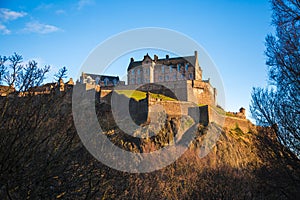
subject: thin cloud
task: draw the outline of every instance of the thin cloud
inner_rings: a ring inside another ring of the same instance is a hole
[[[62,30],[61,29],[53,25],[38,23],[40,22],[30,22],[26,24],[24,31],[27,32],[37,33],[44,34],[55,32],[60,31],[58,30]]]
[[[48,10],[54,7],[54,4],[47,4],[44,3],[40,4],[37,8],[36,6],[36,10]]]
[[[0,25],[0,33],[6,35],[11,33],[12,32],[8,29],[7,28],[5,25],[1,24]]]
[[[61,9],[57,10],[54,12],[58,15],[66,14],[66,11]]]
[[[21,12],[13,11],[9,9],[4,8],[0,8],[0,19],[4,20],[5,21],[10,21],[15,20],[22,17],[26,16],[28,14],[25,12]]]
[[[84,7],[90,5],[94,4],[94,1],[92,0],[79,0],[79,2],[77,4],[77,9],[80,10]]]

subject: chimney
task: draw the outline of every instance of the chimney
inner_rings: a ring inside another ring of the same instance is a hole
[[[158,56],[156,55],[154,55],[154,61],[157,61],[158,60]]]
[[[134,62],[134,58],[132,56],[130,60],[131,63]]]
[[[166,59],[168,60],[169,59],[169,55],[166,55]]]
[[[196,51],[194,51],[194,55],[197,60],[198,58],[198,52]]]

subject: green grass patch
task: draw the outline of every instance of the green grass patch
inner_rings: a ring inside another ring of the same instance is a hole
[[[125,95],[128,98],[132,98],[136,100],[137,101],[141,100],[146,98],[146,92],[135,90],[115,90],[116,93]],[[176,101],[176,100],[170,97],[160,94],[150,93],[150,96],[153,98],[157,98],[167,101]]]
[[[128,98],[132,98],[138,101],[142,99],[146,98],[146,92],[139,91],[135,90],[116,90],[114,91],[118,94],[122,94],[126,96]]]
[[[238,117],[232,113],[226,112],[226,116],[234,117]]]

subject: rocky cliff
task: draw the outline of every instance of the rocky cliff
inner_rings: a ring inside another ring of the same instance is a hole
[[[95,159],[82,144],[73,122],[71,94],[60,94],[42,95],[31,97],[6,97],[0,99],[0,199],[130,199],[291,199],[298,199],[300,194],[300,162],[298,158],[280,144],[270,128],[256,127],[244,133],[238,126],[232,129],[225,129],[214,123],[206,125],[197,124],[193,141],[185,153],[176,161],[162,169],[149,173],[135,174],[118,171],[108,167]],[[119,147],[131,152],[153,152],[167,145],[172,145],[174,135],[179,134],[180,123],[185,122],[184,126],[189,126],[190,118],[168,117],[159,125],[162,129],[154,136],[149,136],[149,130],[138,129],[132,136],[128,136],[116,125],[109,105],[96,102],[97,116],[106,136]],[[211,149],[206,156],[201,157],[203,143],[212,143]],[[216,144],[208,135],[215,132],[220,134]],[[134,137],[134,134],[142,136],[142,138]],[[141,128],[147,124],[140,124]]]

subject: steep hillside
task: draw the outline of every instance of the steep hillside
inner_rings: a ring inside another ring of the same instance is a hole
[[[124,199],[283,199],[300,199],[300,162],[294,155],[278,143],[270,129],[258,127],[246,133],[242,132],[238,127],[232,130],[224,129],[213,123],[205,127],[199,123],[195,132],[195,138],[189,148],[177,161],[162,169],[151,173],[137,174],[126,173],[109,168],[91,156],[81,142],[76,132],[72,116],[71,93],[65,94],[55,94],[22,98],[14,97],[0,99],[0,199]],[[142,139],[127,135],[117,127],[112,116],[109,105],[97,103],[96,108],[100,124],[108,138],[118,146],[126,150],[136,152],[152,152],[172,143],[173,136],[178,133],[178,126],[181,117],[169,117],[161,124],[162,130],[154,137],[146,137],[149,132],[142,130],[137,130],[136,134],[141,134],[147,138]],[[221,133],[219,139],[205,157],[199,158],[203,153],[202,144],[211,142],[207,134],[215,132]],[[189,118],[184,118],[184,122],[189,125]]]

